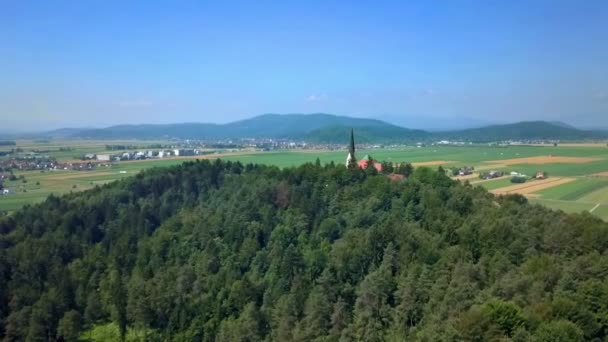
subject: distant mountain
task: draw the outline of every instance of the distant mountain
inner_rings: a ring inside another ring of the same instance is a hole
[[[120,138],[141,139],[169,138],[192,139],[219,139],[242,138],[307,138],[319,142],[343,141],[349,135],[336,136],[331,133],[338,134],[351,128],[361,129],[362,133],[367,132],[366,139],[370,142],[384,141],[385,137],[396,138],[406,138],[408,134],[413,133],[420,135],[422,131],[415,131],[389,124],[381,120],[349,117],[326,114],[265,114],[248,119],[225,124],[189,123],[154,125],[122,125],[99,129],[81,130],[73,133],[71,137],[98,139],[116,139]]]
[[[45,133],[45,137],[54,138],[67,138],[79,135],[83,132],[91,130],[91,128],[62,128],[51,131],[49,131]]]
[[[380,126],[371,126],[355,127],[356,143],[379,143],[402,142],[418,140],[426,140],[432,135],[425,131],[408,129],[388,124]],[[329,126],[318,129],[311,132],[304,137],[305,141],[324,143],[344,143],[350,131],[351,127],[338,125],[334,126]]]
[[[414,115],[384,115],[379,117],[380,119],[399,126],[414,129],[424,130],[429,132],[433,132],[461,130],[475,128],[504,123],[499,121],[463,116],[436,116]]]
[[[494,125],[478,128],[438,133],[437,132],[436,137],[451,139],[456,139],[481,142],[490,141],[515,140],[533,140],[537,139],[556,140],[580,140],[606,138],[606,133],[597,131],[582,130],[562,123],[553,123],[542,121],[531,121],[529,122],[520,122],[511,124],[499,125]]]
[[[178,138],[189,139],[200,138],[211,135],[215,138],[220,125],[200,123],[179,123],[177,124],[167,124],[157,125],[153,124],[131,125],[122,125],[112,126],[105,128],[80,131],[72,135],[73,138],[102,139],[146,139],[169,138]]]
[[[429,141],[446,139],[479,142],[510,140],[532,140],[536,139],[559,140],[583,140],[608,138],[608,132],[597,130],[582,130],[561,122],[532,121],[440,132],[431,132],[406,128],[375,119],[357,118],[325,114],[266,114],[247,119],[224,124],[197,123],[121,125],[98,129],[82,129],[66,128],[40,134],[37,136],[56,138],[117,139],[164,139],[168,138],[185,139],[207,139],[284,138],[298,139],[319,143],[344,143],[351,127],[355,129],[357,141],[363,143],[375,143]]]
[[[549,121],[550,124],[556,125],[561,127],[575,129],[580,129],[576,127],[567,123],[560,121]]]

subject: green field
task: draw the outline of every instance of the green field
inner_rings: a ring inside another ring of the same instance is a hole
[[[506,172],[517,171],[531,176],[538,171],[545,171],[552,177],[575,177],[576,181],[539,191],[532,201],[569,212],[578,212],[595,208],[593,214],[608,220],[608,177],[588,177],[591,175],[608,170],[608,147],[564,146],[462,146],[458,147],[434,146],[419,148],[411,146],[356,151],[359,157],[368,154],[377,160],[393,162],[408,162],[415,163],[436,161],[446,167],[472,165],[481,170],[501,170]],[[0,198],[0,210],[9,211],[17,209],[26,204],[39,202],[45,199],[50,193],[58,194],[89,189],[95,186],[133,175],[144,169],[174,165],[185,161],[182,159],[173,159],[151,160],[132,162],[117,162],[108,167],[102,167],[93,171],[55,171],[42,173],[38,171],[14,172],[25,177],[27,184],[21,181],[5,182],[5,186],[15,192]],[[313,162],[318,158],[323,163],[345,163],[345,150],[308,150],[302,151],[248,152],[223,156],[222,159],[251,163],[268,164],[284,167],[299,165],[308,162]],[[106,153],[105,144],[118,144],[138,146],[148,146],[155,143],[169,144],[161,141],[53,141],[49,142],[19,141],[17,147],[27,150],[51,151],[46,153],[61,160],[73,159],[75,155],[87,153]],[[593,157],[601,160],[583,163],[552,163],[540,165],[522,164],[507,166],[499,164],[501,160],[551,155],[566,157]],[[511,185],[509,177],[477,184],[487,189],[492,190]],[[62,147],[70,147],[71,151],[58,151]],[[207,158],[217,158],[213,154]]]
[[[505,178],[495,180],[485,181],[478,184],[478,185],[483,187],[488,190],[498,189],[499,188],[508,186],[512,184],[509,177]]]

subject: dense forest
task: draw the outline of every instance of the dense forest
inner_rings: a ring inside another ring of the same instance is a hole
[[[295,168],[280,169],[275,167],[206,160],[163,169],[155,169],[89,191],[57,197],[0,218],[0,337],[6,341],[74,340],[87,338],[86,330],[109,324],[118,327],[123,337],[136,330],[150,341],[459,341],[607,341],[608,331],[608,224],[589,215],[570,215],[529,204],[520,196],[495,197],[482,189],[450,180],[441,169],[416,168],[406,181],[394,181],[371,170],[350,170],[341,165],[308,164]]]

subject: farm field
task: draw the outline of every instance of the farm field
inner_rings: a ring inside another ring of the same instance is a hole
[[[532,202],[546,205],[553,208],[571,212],[589,211],[595,207],[593,214],[608,220],[608,177],[601,177],[596,174],[608,172],[608,147],[576,145],[562,146],[462,146],[458,147],[444,146],[431,146],[419,148],[411,146],[365,150],[357,150],[358,157],[368,154],[377,160],[392,162],[412,162],[414,166],[445,167],[474,166],[479,171],[501,170],[509,174],[512,170],[532,177],[537,171],[547,172],[550,178],[568,178],[569,182],[557,181],[525,192]],[[50,193],[59,194],[89,189],[95,186],[133,175],[144,169],[179,164],[193,157],[186,157],[114,163],[92,171],[63,171],[43,172],[37,171],[15,172],[17,176],[23,175],[27,183],[20,180],[5,182],[5,187],[15,192],[0,198],[0,210],[9,211],[17,209],[24,205],[43,201]],[[212,159],[220,157],[226,160],[239,161],[244,164],[251,163],[269,164],[284,167],[295,166],[318,159],[323,163],[345,163],[345,150],[287,150],[283,151],[259,152],[248,151],[207,155],[199,157]],[[24,150],[37,150],[44,151],[60,160],[71,160],[75,155],[85,153],[108,153],[105,149],[105,144],[120,144],[138,146],[145,146],[156,143],[165,144],[169,142],[135,141],[54,141],[48,142],[18,141],[18,147]],[[500,189],[512,186],[509,177],[493,180],[482,181],[474,176],[466,178],[471,184],[501,193]]]

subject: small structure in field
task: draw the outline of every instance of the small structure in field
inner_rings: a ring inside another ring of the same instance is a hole
[[[547,172],[543,171],[538,171],[535,176],[536,179],[546,179],[548,177]]]
[[[111,159],[111,155],[109,154],[99,154],[95,156],[98,161],[110,161]]]
[[[460,167],[458,174],[460,176],[470,175],[474,172],[475,168],[472,166],[465,166],[461,168]]]
[[[492,179],[504,176],[504,171],[499,171],[493,170],[491,171],[479,174],[479,178],[487,180],[490,179]]]

